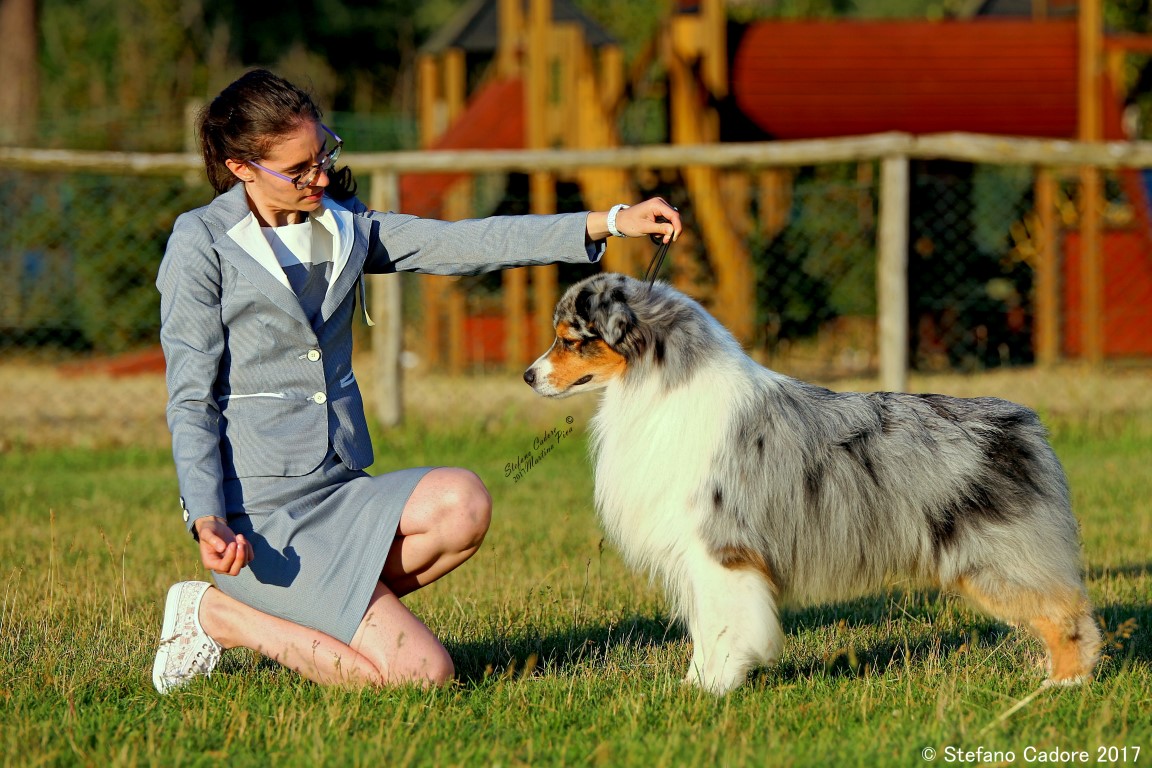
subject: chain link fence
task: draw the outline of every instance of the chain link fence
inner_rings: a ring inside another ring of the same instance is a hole
[[[64,370],[159,374],[163,365],[157,353],[159,298],[153,283],[173,222],[180,212],[208,203],[212,194],[200,176],[189,171],[141,175],[32,169],[9,170],[2,195],[7,217],[0,239],[0,375],[18,365]],[[1048,246],[1057,262],[1058,351],[1067,357],[1081,354],[1082,294],[1079,184],[1075,172],[1057,173],[1053,210],[1046,220],[1037,209],[1037,174],[1033,165],[911,160],[907,223],[908,361],[917,371],[973,371],[1027,365],[1037,360],[1038,266]],[[877,262],[880,191],[878,160],[727,170],[719,194],[751,262],[754,279],[754,331],[746,343],[760,359],[782,371],[810,378],[870,375],[877,369]],[[1137,167],[1106,171],[1102,237],[1104,357],[1138,360],[1152,358],[1152,212],[1146,172]],[[663,194],[682,210],[687,229],[662,276],[709,304],[716,300],[714,261],[680,170],[671,165],[639,171],[633,176],[640,195]],[[507,369],[502,347],[503,275],[492,274],[453,281],[464,305],[454,318],[469,341],[465,370]],[[424,334],[423,277],[404,276],[405,362],[416,367],[444,357],[427,348],[445,339]],[[527,177],[521,173],[488,174],[470,215],[528,212]],[[579,188],[560,175],[557,209],[584,210]],[[589,273],[587,268],[565,267],[559,271],[559,290]],[[372,198],[373,174],[358,173],[363,200]],[[542,342],[533,339],[532,358]]]

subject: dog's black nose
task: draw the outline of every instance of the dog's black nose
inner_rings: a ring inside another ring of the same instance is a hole
[[[528,368],[523,375],[524,380],[529,386],[534,385],[536,378],[536,371],[532,368]]]

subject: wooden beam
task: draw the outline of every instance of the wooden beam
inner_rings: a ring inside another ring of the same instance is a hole
[[[722,0],[700,0],[702,51],[701,74],[704,85],[717,100],[728,96],[728,54],[726,33],[727,29],[726,3]]]
[[[458,285],[452,284],[445,293],[445,300],[448,331],[447,345],[448,349],[448,370],[453,375],[459,375],[465,372],[468,362],[465,327],[467,316],[467,300],[463,291],[459,289]]]
[[[1082,356],[1092,365],[1099,365],[1103,359],[1103,270],[1101,205],[1103,192],[1099,168],[1084,165],[1080,172],[1080,222],[1081,244],[1080,263],[1082,298],[1081,304]],[[1078,42],[1079,46],[1078,137],[1082,142],[1097,142],[1103,138],[1101,106],[1102,96],[1102,0],[1079,0]]]
[[[625,90],[625,70],[624,55],[622,49],[616,45],[604,45],[599,52],[599,91],[600,111],[608,125],[614,128],[616,108],[623,98]]]
[[[436,292],[434,299],[437,311],[443,313],[447,326],[446,347],[447,370],[454,375],[463,374],[467,366],[467,358],[465,346],[466,299],[458,277],[432,276],[422,276],[422,280],[434,282]],[[454,221],[472,217],[474,212],[473,196],[474,188],[474,177],[469,176],[456,182],[445,194],[442,206],[444,219]]]
[[[452,48],[445,51],[443,58],[444,96],[446,129],[454,123],[464,111],[467,100],[467,88],[466,55],[464,50],[459,48]]]
[[[38,62],[40,40],[37,8],[41,4],[33,0],[0,0],[0,58],[0,115],[4,116],[0,123],[0,144],[31,143],[36,137],[42,78]],[[140,59],[141,50],[133,35],[125,35],[125,41],[137,55],[132,58]],[[134,67],[126,75],[140,74],[140,67]],[[123,48],[119,55],[124,56],[126,52]]]
[[[770,241],[783,231],[788,222],[792,204],[792,172],[784,169],[774,168],[762,170],[758,173],[759,191],[759,221],[760,235],[766,240]]]
[[[1104,36],[1103,45],[1104,49],[1109,52],[1117,51],[1127,53],[1132,53],[1152,55],[1152,35],[1128,34],[1110,34]]]
[[[528,337],[528,348],[523,359],[509,361],[509,367],[518,372],[546,348],[554,334],[552,323],[553,311],[558,299],[558,267],[554,265],[533,267],[531,273],[533,291],[531,333]],[[530,176],[531,211],[535,214],[555,213],[557,208],[554,175],[546,173],[537,173]],[[507,329],[506,334],[514,333],[521,337],[529,325],[525,324]]]
[[[526,85],[525,92],[526,142],[530,148],[545,152],[551,73],[549,45],[551,37],[551,0],[530,0],[527,20]],[[521,268],[503,272],[505,334],[505,362],[509,371],[514,372],[523,368],[529,361],[529,351],[524,342],[525,330],[528,325],[528,270]],[[538,181],[530,181],[535,192]],[[536,179],[535,167],[531,179]]]
[[[1080,229],[1081,241],[1080,264],[1081,290],[1081,349],[1083,359],[1094,366],[1103,362],[1103,257],[1101,245],[1102,233],[1102,214],[1101,209],[1103,186],[1099,169],[1092,167],[1083,167],[1080,172]]]
[[[951,133],[916,136],[894,132],[866,136],[792,141],[631,146],[588,149],[506,150],[457,150],[378,152],[346,152],[342,157],[359,173],[369,174],[377,170],[420,173],[455,172],[573,172],[592,167],[628,169],[676,168],[686,165],[753,168],[784,167],[858,161],[899,154],[915,159],[949,159],[965,162],[1047,165],[1053,168],[1092,164],[1104,169],[1125,168],[1152,168],[1152,141],[1083,142],[1049,139],[1026,139],[978,134]],[[146,153],[37,149],[0,147],[0,165],[27,170],[105,173],[111,175],[169,175],[203,171],[203,159],[194,153]]]
[[[1038,168],[1035,186],[1035,200],[1038,229],[1035,240],[1037,247],[1035,270],[1035,344],[1036,362],[1043,367],[1051,366],[1059,360],[1062,346],[1060,272],[1058,245],[1058,218],[1056,208],[1057,181],[1052,170],[1047,168]]]
[[[499,26],[497,60],[497,72],[500,77],[507,78],[519,76],[522,70],[521,56],[524,39],[524,22],[523,5],[521,0],[499,0],[498,11]]]
[[[401,276],[397,274],[370,275],[371,297],[371,314],[375,324],[371,329],[372,351],[375,367],[372,385],[377,419],[383,427],[397,427],[403,420],[402,370],[400,362],[403,346]],[[399,182],[397,172],[376,171],[372,177],[370,208],[382,211],[397,209],[399,200]]]
[[[546,67],[553,75],[546,95],[547,119],[543,147],[557,147],[580,146],[579,137],[572,135],[578,131],[579,124],[578,111],[596,111],[596,101],[582,102],[577,100],[580,62],[585,48],[582,28],[576,22],[554,22],[549,30],[547,48],[550,53]]]
[[[425,54],[418,57],[417,68],[418,106],[421,147],[430,147],[441,134],[445,127],[439,117],[440,109],[440,90],[439,67],[437,57]]]
[[[526,364],[527,352],[523,337],[527,319],[528,287],[527,279],[528,275],[526,268],[506,269],[502,274],[505,328],[504,335],[506,368],[511,372],[519,371]]]
[[[897,392],[907,390],[909,329],[909,304],[907,275],[908,235],[908,208],[910,195],[909,158],[902,156],[892,156],[882,159],[877,266],[877,336],[880,386],[883,390]]]

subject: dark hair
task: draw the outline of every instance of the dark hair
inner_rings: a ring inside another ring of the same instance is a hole
[[[268,154],[279,139],[293,132],[304,122],[321,122],[321,111],[309,95],[286,80],[264,69],[256,69],[246,73],[224,89],[199,115],[197,130],[208,179],[218,195],[232,188],[240,180],[224,165],[227,159],[245,162],[258,160]],[[356,187],[350,168],[346,167],[329,172],[329,183],[325,193],[337,200],[344,200],[355,195]]]

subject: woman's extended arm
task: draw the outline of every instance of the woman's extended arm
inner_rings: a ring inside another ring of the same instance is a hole
[[[607,212],[500,216],[449,222],[397,213],[370,212],[353,203],[352,210],[370,217],[379,224],[364,267],[368,273],[407,271],[435,274],[469,274],[521,266],[544,265],[560,262],[591,264],[598,261],[603,251],[603,240],[608,237]],[[653,234],[676,238],[681,228],[679,213],[659,197],[619,211],[617,218],[618,231],[630,236]]]

